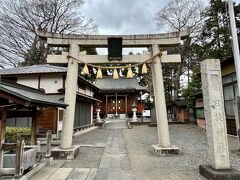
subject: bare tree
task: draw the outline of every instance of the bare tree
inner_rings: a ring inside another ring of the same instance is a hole
[[[0,41],[2,42],[0,45],[0,67],[11,66],[19,66],[23,60],[28,62],[24,64],[38,64],[45,63],[46,55],[46,47],[45,43],[39,39],[35,32],[36,29],[56,33],[68,33],[91,34],[97,32],[97,26],[92,19],[89,19],[81,15],[80,8],[85,2],[82,0],[5,0],[1,0],[0,7]]]
[[[175,31],[179,32],[185,30],[191,30],[190,38],[185,39],[183,45],[181,45],[176,49],[171,49],[170,51],[176,52],[181,54],[182,62],[180,65],[172,66],[173,70],[173,75],[174,95],[174,99],[177,99],[180,91],[180,79],[181,75],[187,71],[189,72],[189,67],[190,69],[193,64],[197,64],[195,63],[191,56],[191,49],[192,45],[197,38],[196,37],[201,31],[202,26],[204,18],[203,14],[206,8],[206,4],[201,0],[171,0],[163,9],[156,13],[155,20],[159,28],[160,28],[166,31]]]

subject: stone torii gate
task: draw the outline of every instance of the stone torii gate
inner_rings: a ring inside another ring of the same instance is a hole
[[[187,31],[159,34],[133,35],[82,35],[64,34],[50,33],[39,31],[37,31],[38,36],[43,39],[47,40],[47,44],[51,46],[69,46],[69,51],[68,55],[73,58],[68,59],[66,55],[47,55],[47,63],[68,63],[68,69],[66,81],[65,101],[69,106],[65,109],[60,148],[53,150],[53,155],[55,150],[63,158],[74,158],[75,153],[78,149],[78,147],[73,147],[72,144],[73,124],[74,120],[76,96],[76,92],[78,72],[78,63],[75,58],[80,60],[87,63],[98,64],[108,64],[121,63],[132,64],[144,62],[147,59],[154,57],[152,64],[152,70],[155,99],[156,114],[157,122],[159,144],[155,145],[152,145],[153,151],[155,155],[176,154],[180,152],[178,148],[170,144],[170,143],[166,106],[162,70],[162,63],[181,63],[181,58],[180,54],[174,54],[168,55],[165,53],[159,56],[153,56],[160,53],[160,47],[169,47],[178,46],[181,42],[181,40],[189,36],[189,32]],[[122,47],[148,47],[151,51],[151,55],[123,55],[122,60],[120,61],[109,61],[107,56],[103,55],[91,55],[81,54],[80,51],[81,46],[102,47],[107,47],[108,43],[108,38],[122,38]]]

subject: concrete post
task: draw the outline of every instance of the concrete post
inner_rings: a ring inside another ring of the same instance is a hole
[[[48,130],[46,134],[46,157],[49,158],[51,157],[51,145],[52,131],[50,130]]]
[[[68,64],[68,68],[65,86],[66,87],[65,92],[65,100],[64,98],[65,103],[69,105],[66,109],[64,113],[63,127],[62,131],[60,147],[62,149],[67,149],[72,147],[72,142],[73,128],[75,112],[76,94],[77,89],[78,69],[78,62],[70,57]],[[76,44],[71,44],[70,47],[69,51],[69,55],[77,58],[80,50],[78,45]]]
[[[161,61],[159,56],[158,56],[153,60],[152,67],[152,72],[154,87],[154,96],[156,113],[157,125],[158,130],[159,146],[164,148],[169,147],[170,147],[170,142],[169,133],[167,116],[166,105],[165,97],[163,80],[162,69]],[[152,47],[152,51],[153,55],[154,55],[160,52],[159,48],[157,44],[153,44]]]
[[[239,128],[240,124],[240,97],[238,96],[239,97],[235,97],[234,100],[234,111],[235,117],[236,127],[236,131],[238,138],[238,144],[240,148],[240,126]]]

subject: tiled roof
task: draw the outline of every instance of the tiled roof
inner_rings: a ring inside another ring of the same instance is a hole
[[[0,91],[2,91],[29,102],[29,107],[31,104],[40,105],[54,106],[61,107],[65,107],[68,105],[64,103],[49,95],[44,95],[42,91],[25,86],[19,84],[2,81],[0,83]]]
[[[96,85],[100,90],[101,91],[147,91],[147,88],[139,85],[138,81],[134,78],[130,78],[128,79],[126,78],[112,79],[112,76],[111,78],[107,78],[97,79],[96,81]]]
[[[1,69],[0,72],[1,75],[15,75],[26,74],[30,74],[47,73],[65,73],[67,72],[67,68],[65,67],[54,66],[46,64],[44,65],[37,65],[21,67],[5,69]]]
[[[62,67],[50,65],[49,64],[45,64],[43,65],[37,65],[21,67],[5,69],[1,69],[0,71],[0,75],[7,77],[12,76],[20,75],[33,74],[37,74],[54,73],[67,73],[67,69],[66,67]],[[84,78],[80,76],[78,76],[79,80],[81,80],[85,83],[86,83],[93,88],[97,90],[99,90],[95,85],[88,81]]]

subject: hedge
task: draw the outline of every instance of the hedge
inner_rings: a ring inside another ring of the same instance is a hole
[[[24,139],[26,143],[30,140],[31,133],[31,129],[26,127],[25,128],[17,127],[6,127],[6,131],[5,142],[11,143],[15,143],[16,141],[16,135],[18,132],[21,133],[22,139]]]

